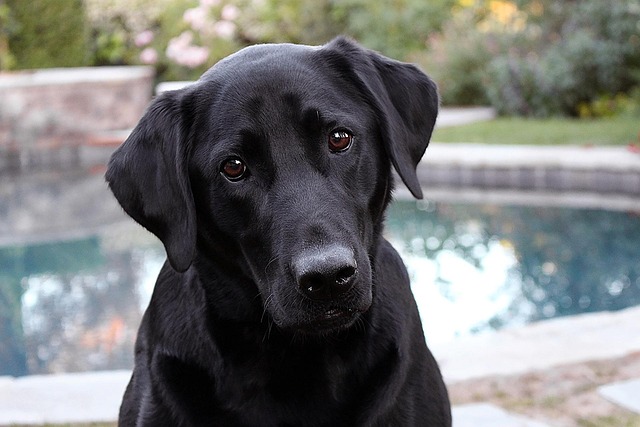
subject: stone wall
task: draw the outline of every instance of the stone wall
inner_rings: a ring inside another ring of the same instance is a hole
[[[102,132],[132,128],[140,118],[151,98],[153,82],[153,69],[148,67],[95,67],[87,68],[49,69],[0,74],[0,172],[69,165],[79,160],[79,148],[91,139],[91,135]]]

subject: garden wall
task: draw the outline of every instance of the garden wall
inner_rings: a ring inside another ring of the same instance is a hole
[[[94,67],[90,68],[68,68],[27,71],[12,73],[0,73],[0,172],[69,165],[79,160],[80,148],[92,139],[92,135],[134,127],[151,99],[154,73],[151,67]]]

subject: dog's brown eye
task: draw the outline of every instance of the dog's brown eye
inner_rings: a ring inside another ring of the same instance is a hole
[[[353,140],[353,135],[345,130],[337,130],[332,132],[329,136],[328,141],[329,149],[333,152],[341,152],[347,150],[350,146]]]
[[[236,158],[230,158],[224,162],[221,168],[221,172],[228,180],[235,181],[241,179],[244,175],[246,171],[246,167],[244,163],[240,159]]]

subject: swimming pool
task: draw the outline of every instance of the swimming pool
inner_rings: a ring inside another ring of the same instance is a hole
[[[402,255],[409,269],[428,341],[435,344],[462,336],[516,326],[548,318],[604,310],[616,310],[640,304],[640,264],[638,258],[640,235],[640,212],[456,202],[414,201],[400,199],[390,206],[385,234]],[[154,237],[125,217],[110,197],[99,173],[89,175],[64,173],[29,182],[22,180],[0,186],[4,202],[0,209],[0,375],[9,375],[128,368],[132,367],[133,347],[138,323],[152,291],[153,284],[164,259],[164,249]]]

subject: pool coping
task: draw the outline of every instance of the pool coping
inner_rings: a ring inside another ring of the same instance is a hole
[[[640,351],[640,336],[637,332],[637,327],[640,323],[640,305],[616,311],[588,313],[550,319],[481,334],[462,337],[446,342],[429,344],[439,363],[446,381],[452,383],[496,375],[512,375],[541,370],[562,365],[617,358]]]
[[[571,192],[627,195],[634,197],[640,196],[640,154],[626,147],[547,146],[493,145],[458,143],[440,143],[434,142],[427,150],[417,169],[419,181],[425,187],[443,187],[473,189],[511,190],[560,193]]]

